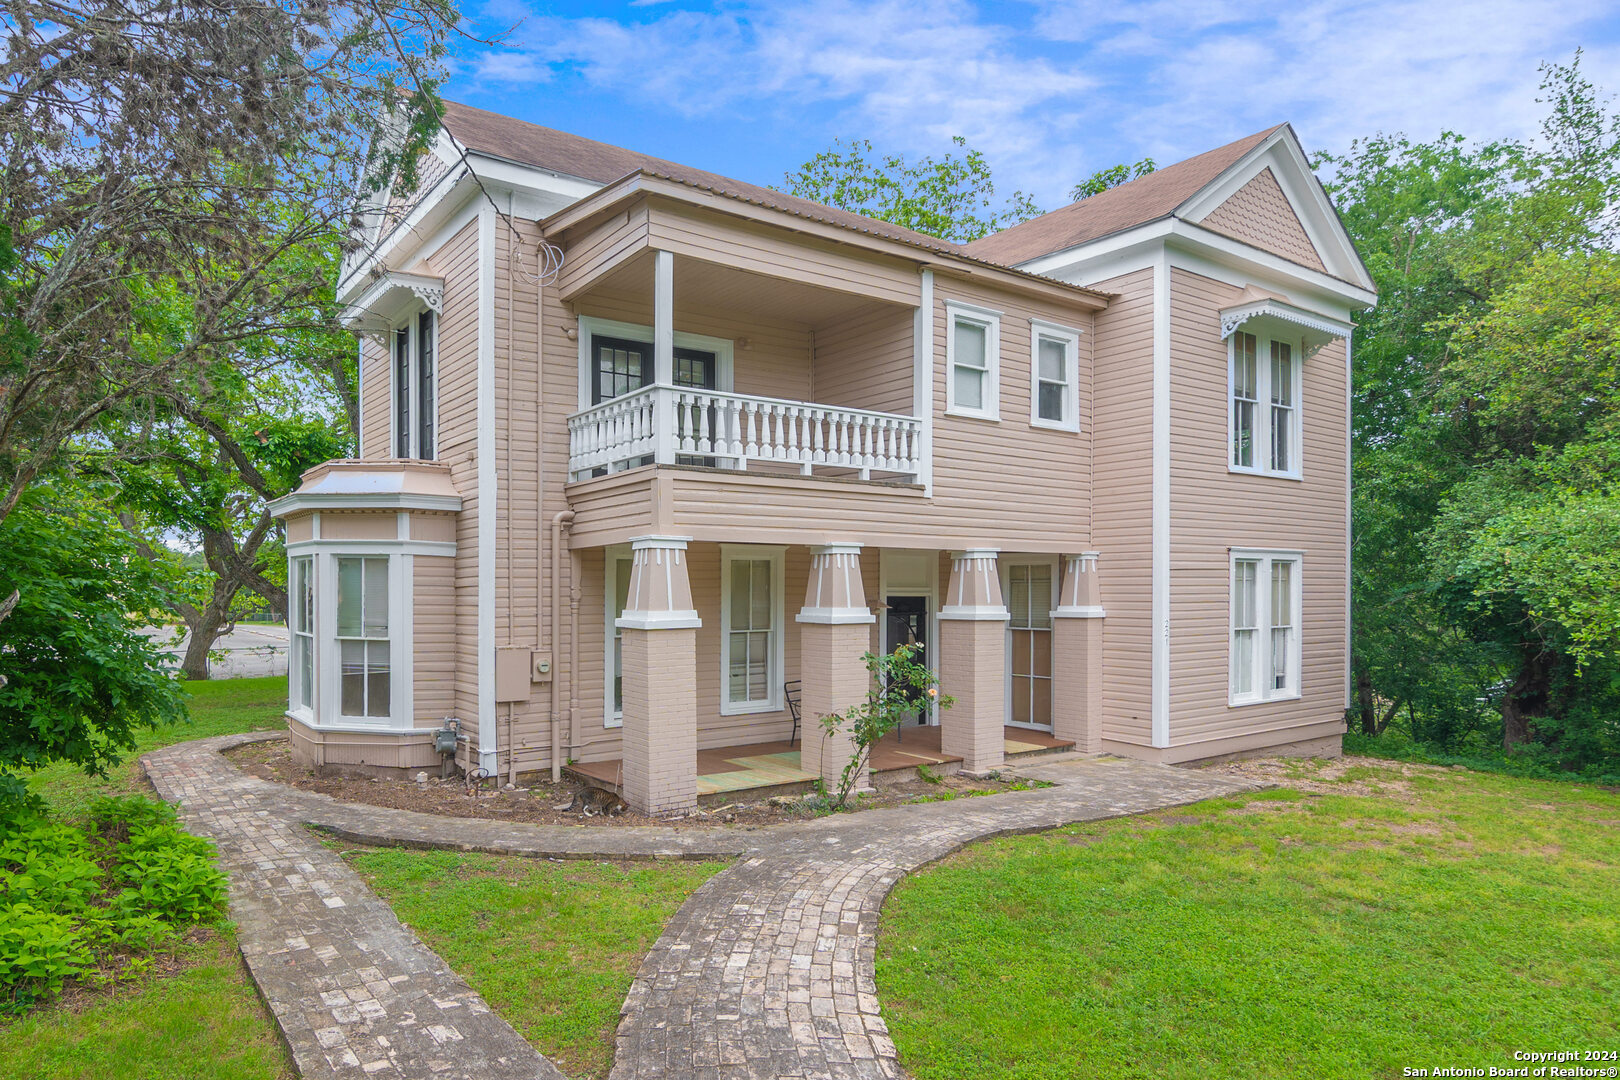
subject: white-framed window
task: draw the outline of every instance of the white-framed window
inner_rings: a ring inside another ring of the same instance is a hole
[[[1044,558],[1036,560],[999,559],[1003,589],[1009,613],[1007,647],[1007,725],[1051,731],[1053,726],[1053,610],[1057,604],[1058,568],[1056,559]]]
[[[620,546],[606,549],[604,560],[604,644],[604,728],[622,727],[623,717],[623,668],[622,629],[617,626],[617,620],[622,616],[627,604],[632,565],[631,548]]]
[[[292,641],[290,664],[290,707],[295,713],[313,715],[315,699],[315,588],[313,556],[297,556],[290,559],[289,588],[289,619]]]
[[[1079,395],[1078,380],[1079,330],[1031,319],[1031,425],[1079,432]]]
[[[394,329],[392,337],[391,379],[393,403],[392,427],[394,456],[402,458],[434,459],[436,455],[437,384],[436,373],[437,353],[436,314],[430,310],[422,310]]]
[[[781,709],[784,625],[784,567],[783,548],[751,545],[722,545],[721,570],[721,710],[722,714],[777,711]]]
[[[1000,312],[952,301],[947,303],[947,414],[999,421],[999,396]]]
[[[1300,409],[1301,373],[1298,342],[1238,330],[1229,337],[1229,421],[1230,443],[1229,468],[1234,471],[1299,478],[1300,474],[1299,450],[1301,435]]]
[[[390,560],[388,556],[359,556],[341,555],[335,557],[337,585],[335,638],[339,665],[339,716],[351,720],[391,720],[391,650],[389,614]]]
[[[578,320],[579,409],[584,410],[604,400],[624,395],[654,382],[652,351],[653,330],[650,326],[581,315]],[[734,387],[734,340],[676,331],[674,335],[675,385],[703,387],[729,393]],[[636,345],[644,347],[643,354],[633,351]]]
[[[1231,549],[1230,679],[1229,702],[1233,705],[1300,697],[1300,663],[1301,556],[1300,552]]]

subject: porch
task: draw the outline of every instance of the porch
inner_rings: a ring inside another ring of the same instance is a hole
[[[741,795],[756,797],[809,791],[818,777],[803,769],[798,742],[775,741],[698,750],[697,757],[697,792],[700,805],[726,801]],[[871,758],[872,783],[877,786],[914,777],[919,764],[950,773],[961,767],[962,757],[944,753],[940,726],[910,725],[884,736],[874,747]],[[1042,731],[1011,727],[1004,727],[1004,752],[1007,763],[1073,749],[1075,744]],[[623,759],[612,759],[570,765],[564,770],[585,783],[623,794]]]

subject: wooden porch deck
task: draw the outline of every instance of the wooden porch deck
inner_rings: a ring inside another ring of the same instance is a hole
[[[699,799],[765,789],[804,790],[818,778],[801,769],[798,743],[772,742],[698,750],[698,793]],[[897,774],[920,765],[941,766],[952,771],[962,759],[941,753],[941,728],[936,726],[909,726],[885,736],[873,749],[872,762],[874,774]],[[1064,750],[1074,745],[1043,732],[1010,727],[1004,729],[1007,758]],[[590,784],[620,791],[622,778],[622,759],[571,764],[565,769]]]

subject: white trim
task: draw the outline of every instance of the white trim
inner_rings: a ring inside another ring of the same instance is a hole
[[[456,513],[462,509],[462,498],[454,496],[389,492],[357,492],[305,493],[295,492],[267,504],[272,516],[283,517],[305,511],[317,511],[321,509],[366,510],[418,510]]]
[[[392,706],[391,711],[396,720],[402,715],[406,722],[414,724],[415,717],[414,706],[414,554],[408,551],[399,554],[396,560],[399,564],[399,604],[391,616],[390,622],[392,633],[391,649],[398,648],[398,658],[390,657],[394,680]],[[399,624],[394,628],[395,618]]]
[[[946,351],[946,415],[999,422],[1000,340],[1001,312],[956,300],[947,299],[945,303],[947,318]],[[985,361],[982,405],[976,408],[960,405],[956,402],[955,377],[955,327],[960,321],[983,328],[985,332]]]
[[[457,550],[457,543],[452,541],[354,539],[350,540],[310,539],[286,544],[287,554],[319,554],[325,552],[336,552],[346,554],[375,552],[396,555],[415,555],[439,557],[454,557]]]
[[[1162,249],[1154,265],[1153,350],[1152,392],[1151,573],[1151,711],[1150,744],[1157,748],[1169,747],[1170,630],[1171,600],[1169,583],[1170,563],[1170,522],[1171,288],[1172,278],[1168,251]]]
[[[603,584],[604,588],[604,674],[603,685],[604,729],[622,728],[622,711],[616,707],[614,696],[614,644],[618,637],[618,616],[615,611],[618,582],[618,561],[632,559],[632,548],[624,543],[604,548]],[[626,572],[633,573],[633,562]]]
[[[596,335],[621,338],[653,346],[653,327],[584,315],[577,318],[579,409],[592,408],[592,388],[594,377],[591,362],[591,338]],[[716,391],[733,393],[734,377],[734,340],[675,331],[673,335],[673,347],[714,353],[716,357]]]
[[[724,715],[777,712],[782,709],[783,679],[785,656],[785,546],[723,543],[720,547],[721,596],[719,666],[720,670],[719,712]],[[768,698],[758,701],[734,703],[729,700],[729,666],[731,623],[731,564],[739,560],[769,560],[771,564],[772,607],[770,632],[771,643],[766,680]]]
[[[629,628],[645,630],[655,630],[701,628],[702,620],[692,611],[658,611],[650,612],[627,613],[616,621],[615,625],[620,629]]]
[[[932,497],[933,464],[934,384],[935,366],[934,281],[933,270],[923,269],[920,274],[919,306],[916,310],[913,337],[913,414],[921,423],[919,455],[920,467],[918,482],[923,485],[925,497]]]
[[[1266,333],[1262,327],[1250,332],[1256,339],[1256,392],[1254,426],[1252,442],[1254,464],[1246,466],[1234,462],[1235,430],[1234,401],[1237,330],[1227,337],[1227,436],[1226,447],[1227,469],[1229,473],[1261,476],[1298,481],[1303,480],[1302,464],[1303,420],[1303,376],[1304,360],[1301,341]],[[1269,345],[1273,342],[1289,345],[1291,352],[1292,393],[1290,445],[1292,468],[1285,470],[1271,468],[1271,409],[1272,371]]]
[[[1304,551],[1232,547],[1228,549],[1229,560],[1228,575],[1229,610],[1228,629],[1228,707],[1235,708],[1249,705],[1301,699],[1302,695],[1303,577]],[[1280,562],[1293,564],[1290,586],[1292,614],[1287,677],[1290,685],[1282,691],[1270,688],[1269,668],[1271,621],[1271,578],[1273,565]],[[1236,634],[1236,566],[1240,561],[1257,563],[1255,586],[1255,644],[1251,675],[1255,676],[1255,690],[1242,696],[1237,693]]]
[[[1292,323],[1327,336],[1330,340],[1347,336],[1352,328],[1350,324],[1327,318],[1272,298],[1266,298],[1247,304],[1220,310],[1221,336],[1223,340],[1229,337],[1246,322],[1255,318],[1270,318]]]
[[[486,202],[479,209],[479,247],[477,367],[477,485],[478,489],[477,596],[477,696],[478,766],[493,773],[498,771],[498,728],[495,697],[495,611],[498,475],[496,470],[495,363],[496,218],[494,208]]]
[[[357,363],[355,385],[356,407],[355,456],[361,458],[365,457],[364,448],[365,386],[365,335],[356,335],[356,357]]]
[[[851,608],[837,608],[803,607],[794,616],[796,622],[808,624],[827,625],[852,625],[859,624],[870,625],[876,622],[876,617],[872,612]]]
[[[382,274],[344,309],[339,316],[340,323],[352,331],[360,333],[391,330],[398,322],[400,312],[407,307],[415,311],[424,305],[436,313],[442,313],[444,282],[442,277],[391,271]]]
[[[1049,732],[1054,731],[1055,724],[1020,723],[1013,720],[1013,702],[1012,642],[1015,629],[1011,623],[1011,610],[1005,599],[1010,595],[1010,571],[1013,566],[1048,566],[1050,570],[1051,598],[1049,608],[1049,617],[1055,616],[1061,592],[1062,564],[1058,555],[1009,555],[998,560],[998,573],[1000,577],[1004,603],[1007,608],[1007,630],[1004,636],[1004,726]],[[1055,675],[1055,638],[1049,636],[1049,647],[1054,650],[1050,658]],[[1055,626],[1049,626],[1045,631],[1050,635],[1055,634]]]
[[[1351,421],[1353,405],[1352,335],[1347,335],[1344,343],[1345,365],[1345,492],[1345,626],[1344,630],[1345,696],[1347,710],[1355,705],[1353,670],[1351,664],[1353,652],[1353,504],[1352,496],[1353,474],[1351,463],[1353,454],[1352,443],[1353,425]]]
[[[922,596],[928,600],[928,623],[927,628],[929,653],[925,658],[930,668],[937,672],[939,667],[939,552],[922,549],[906,549],[884,548],[880,550],[878,603],[887,604],[888,596]],[[889,581],[891,557],[919,557],[923,558],[927,566],[926,587],[893,584]],[[893,643],[888,639],[888,625],[886,617],[879,620],[879,647],[886,654],[892,650]],[[931,700],[929,726],[937,726],[940,722],[938,697]]]
[[[1079,367],[1080,331],[1037,319],[1031,319],[1030,352],[1030,425],[1035,427],[1072,432],[1080,432]],[[1063,417],[1056,421],[1044,418],[1039,413],[1040,362],[1039,347],[1042,338],[1063,343],[1064,349],[1064,374]]]

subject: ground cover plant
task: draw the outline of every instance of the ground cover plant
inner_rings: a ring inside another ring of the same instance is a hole
[[[563,862],[434,851],[344,848],[341,853],[400,917],[526,1039],[571,1077],[606,1077],[613,1059],[613,1038],[620,1008],[641,960],[683,902],[725,864],[714,862]]]
[[[900,884],[886,905],[879,941],[878,986],[902,1061],[919,1080],[1103,1075],[1125,1077],[1350,1077],[1400,1075],[1403,1067],[1511,1065],[1514,1050],[1614,1047],[1620,1036],[1620,920],[1611,901],[1620,855],[1620,795],[1600,788],[1367,759],[1340,763],[1276,762],[1233,770],[1293,786],[1141,816],[979,844]]]

